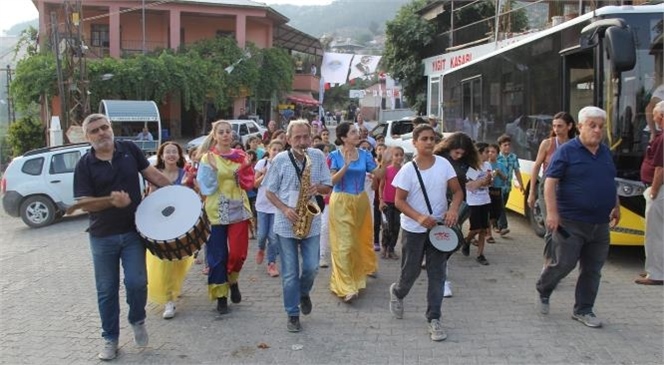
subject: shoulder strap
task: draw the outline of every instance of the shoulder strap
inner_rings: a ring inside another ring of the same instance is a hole
[[[415,161],[413,160],[412,162],[417,175],[418,179],[428,210],[431,215],[433,215],[432,207],[431,206],[425,186],[418,167]]]
[[[301,177],[303,173],[303,169],[300,169],[296,162],[294,157],[292,151],[288,151],[288,155],[294,168],[296,172],[296,174],[299,180],[301,180]],[[304,163],[306,167],[307,160],[307,157],[305,153],[304,160],[305,158]]]

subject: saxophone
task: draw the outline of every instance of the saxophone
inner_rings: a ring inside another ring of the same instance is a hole
[[[311,202],[310,198],[307,192],[309,190],[311,183],[311,159],[306,156],[305,153],[306,162],[300,181],[300,188],[296,207],[294,207],[299,218],[293,225],[293,229],[295,236],[299,239],[305,239],[308,235],[314,218],[321,213],[320,209],[316,203]]]

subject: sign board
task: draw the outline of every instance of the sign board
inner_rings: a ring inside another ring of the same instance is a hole
[[[66,135],[70,143],[81,143],[86,142],[85,135],[81,126],[69,126],[71,127],[67,130]]]
[[[526,34],[500,41],[496,43],[488,43],[443,54],[427,58],[422,61],[425,68],[424,75],[427,76],[442,75],[444,72],[472,61],[496,50],[512,44],[522,39],[532,35],[533,34]]]
[[[354,98],[356,99],[363,98],[366,94],[367,93],[363,90],[349,90],[349,98]]]

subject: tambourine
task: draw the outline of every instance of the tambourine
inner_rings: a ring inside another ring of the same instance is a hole
[[[453,252],[459,249],[463,240],[463,236],[459,229],[449,227],[440,223],[429,231],[429,240],[435,248],[442,252]]]

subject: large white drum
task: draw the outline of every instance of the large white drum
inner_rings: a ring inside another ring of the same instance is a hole
[[[463,237],[460,231],[442,224],[438,224],[433,228],[429,231],[429,237],[430,241],[434,247],[440,251],[445,252],[453,252],[457,250],[460,246],[463,241]]]
[[[180,259],[192,255],[206,242],[210,235],[210,225],[203,208],[201,200],[194,190],[183,186],[175,185],[161,188],[152,193],[141,202],[136,211],[135,219],[137,230],[147,248],[156,256],[162,259],[173,260]]]

